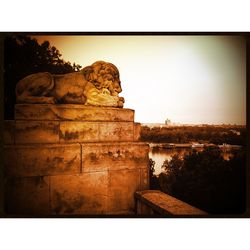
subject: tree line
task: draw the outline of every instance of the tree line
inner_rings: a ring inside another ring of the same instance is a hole
[[[219,144],[226,143],[234,145],[246,145],[246,127],[242,126],[218,126],[209,125],[205,126],[180,126],[160,127],[156,127],[150,128],[147,126],[142,126],[141,132],[140,136],[142,141],[152,142],[159,143],[188,143],[192,141],[197,141],[201,143],[206,142],[214,143],[215,144]]]
[[[45,41],[41,44],[35,39],[25,35],[16,34],[14,35],[10,35],[5,37],[4,42],[4,119],[14,119],[14,106],[16,101],[15,96],[15,89],[17,82],[26,76],[33,73],[42,72],[49,72],[53,74],[63,74],[81,70],[81,65],[69,62],[62,59],[62,55],[56,47],[51,45],[49,41]]]

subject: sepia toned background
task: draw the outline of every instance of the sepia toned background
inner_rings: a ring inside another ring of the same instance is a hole
[[[135,35],[126,36],[112,35],[87,36],[63,35],[58,36],[50,35],[48,36],[31,36],[37,39],[40,44],[47,40],[60,51],[66,61],[74,62],[84,67],[98,60],[110,61],[119,67],[123,93],[126,98],[125,107],[129,108],[133,107],[137,112],[135,118],[137,122],[148,123],[163,123],[167,117],[176,122],[187,124],[231,124],[246,125],[246,45],[244,36],[218,35],[214,36],[210,35],[181,35],[177,36],[173,35],[145,35],[141,36]]]

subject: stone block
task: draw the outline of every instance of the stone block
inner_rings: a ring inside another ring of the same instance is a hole
[[[4,149],[4,166],[5,172],[7,176],[41,176],[48,175],[65,174],[69,174],[80,173],[81,159],[81,151],[80,144],[69,144],[65,145],[55,144],[39,144],[41,145],[19,146],[6,146]]]
[[[66,122],[60,122],[60,133],[59,131],[60,139],[60,143],[75,142],[85,142],[94,141],[94,142],[99,140],[99,127],[98,122],[73,122],[70,121]]]
[[[15,107],[15,119],[18,120],[43,120],[41,121],[48,120],[57,120],[59,119],[56,114],[56,112],[53,112],[53,106],[54,106],[56,110],[56,105],[42,104],[16,104]]]
[[[78,175],[71,175],[51,176],[51,187],[50,191],[51,199],[51,205],[52,213],[57,215],[68,214],[84,215],[105,214],[107,210],[107,197],[108,175],[106,171],[104,172],[85,173]]]
[[[149,169],[147,168],[143,168],[145,169],[140,169],[140,189],[142,190],[146,190],[150,188],[149,185]]]
[[[116,142],[116,143],[81,143],[82,149],[82,168],[83,172],[101,171],[110,170],[130,169],[147,168],[148,166],[148,145],[144,143],[121,143]]]
[[[134,126],[133,122],[101,122],[99,126],[99,140],[102,141],[133,141],[134,139]]]
[[[15,140],[16,144],[38,143],[55,143],[59,142],[59,122],[51,121],[16,121],[15,136]]]
[[[30,177],[26,178],[18,178],[8,179],[5,188],[5,204],[6,208],[5,209],[7,214],[14,215],[32,215],[38,217],[41,215],[47,215],[50,213],[49,192],[49,177]]]
[[[128,109],[119,108],[99,107],[95,107],[83,105],[71,104],[59,104],[55,105],[51,104],[16,104],[15,107],[15,119],[20,120],[18,119],[27,120],[61,120],[84,121],[134,121],[134,110]]]
[[[111,214],[122,214],[126,215],[135,213],[135,207],[134,192],[140,190],[140,169],[136,169],[138,170],[127,170],[113,171],[109,171],[109,181],[108,194],[109,198],[108,203],[108,213]]]
[[[4,123],[4,127],[3,136],[4,144],[14,144],[14,137],[15,125],[15,121],[13,120],[5,120]]]

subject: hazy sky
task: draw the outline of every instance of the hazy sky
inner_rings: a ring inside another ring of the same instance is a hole
[[[210,124],[235,124],[246,124],[246,59],[245,42],[243,38],[235,36],[112,36],[35,36],[39,42],[47,40],[60,51],[64,60],[77,63],[84,67],[98,60],[108,61],[116,65],[120,72],[121,85],[123,90],[119,95],[125,98],[124,108],[130,108],[135,110],[135,121],[145,123],[164,123],[167,118],[174,122],[193,124],[203,123]]]

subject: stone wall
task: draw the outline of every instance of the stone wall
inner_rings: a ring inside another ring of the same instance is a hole
[[[5,142],[4,153],[5,187],[5,197],[6,213],[10,215],[31,215],[35,216],[58,215],[126,215],[135,213],[134,191],[149,189],[148,144],[138,142],[140,130],[140,124],[134,123],[134,111],[129,109],[94,107],[89,107],[81,105],[60,105],[20,104],[15,106],[15,121],[5,121],[4,138]]]
[[[136,214],[139,216],[146,216],[159,217],[159,216],[163,217],[184,216],[206,217],[208,215],[206,212],[199,209],[189,204],[169,195],[158,190],[146,190],[140,191],[135,192],[136,206]]]

